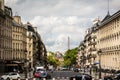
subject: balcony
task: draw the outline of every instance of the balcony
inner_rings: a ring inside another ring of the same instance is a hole
[[[89,52],[98,50],[95,48],[91,48],[90,47]]]
[[[88,45],[96,45],[96,41],[90,41],[89,43],[88,41]]]
[[[97,38],[96,35],[91,35],[92,40],[93,39],[96,39]]]

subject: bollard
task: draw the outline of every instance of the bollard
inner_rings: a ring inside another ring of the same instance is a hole
[[[28,78],[24,79],[27,80],[28,80]]]
[[[18,80],[21,80],[19,77]]]
[[[66,77],[67,80],[69,80],[69,77]]]
[[[46,80],[46,78],[41,79],[44,80]]]
[[[36,80],[34,77],[33,80]]]
[[[73,80],[76,80],[74,77]]]
[[[55,78],[51,79],[54,80],[55,80]]]

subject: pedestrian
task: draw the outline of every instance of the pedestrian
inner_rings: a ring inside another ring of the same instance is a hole
[[[104,80],[107,80],[107,76],[104,76]]]
[[[54,71],[54,69],[51,69],[51,73],[55,72]]]
[[[82,79],[83,80],[85,80],[85,74],[83,74]]]

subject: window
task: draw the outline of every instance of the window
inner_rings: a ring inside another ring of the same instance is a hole
[[[2,2],[0,0],[0,10],[2,7]]]
[[[30,43],[29,48],[31,48],[31,44]]]

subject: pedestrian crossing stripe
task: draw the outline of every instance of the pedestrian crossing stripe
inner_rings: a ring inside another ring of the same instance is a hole
[[[69,80],[69,77],[56,77],[58,78],[53,78],[49,80]],[[42,79],[42,80],[47,80],[49,79],[43,78]],[[33,80],[37,80],[39,79],[33,78]],[[40,79],[40,80],[41,80],[41,79]]]

